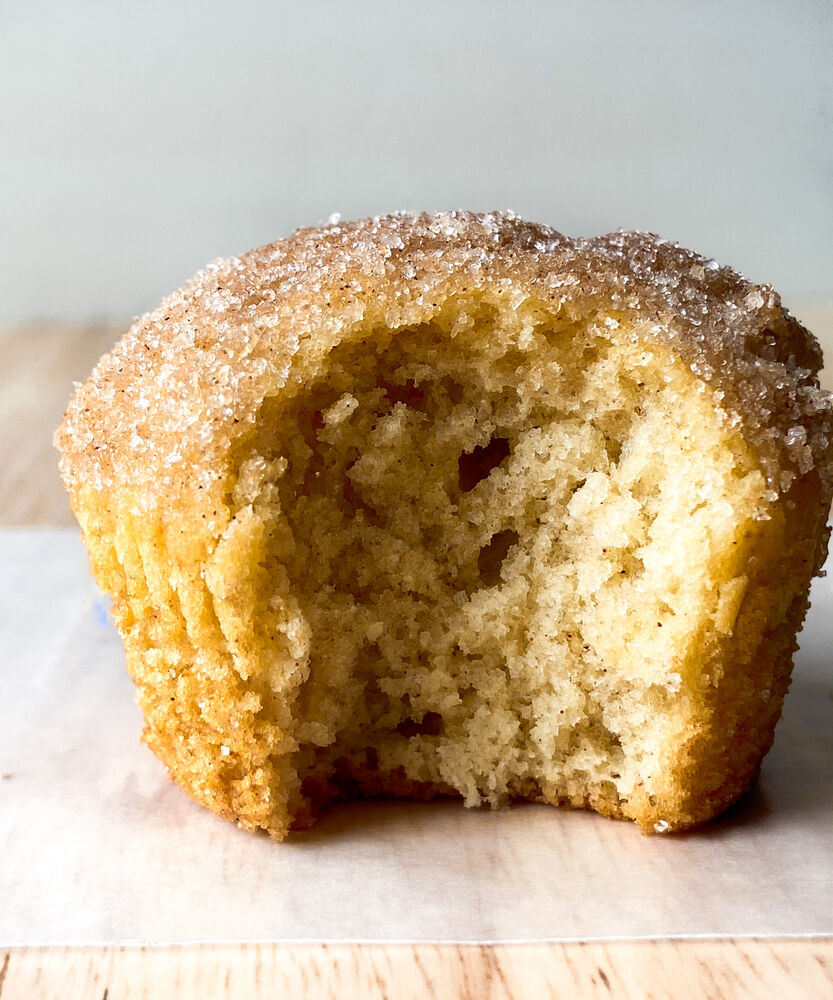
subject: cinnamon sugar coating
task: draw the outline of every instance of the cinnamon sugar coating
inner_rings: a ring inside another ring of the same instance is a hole
[[[730,269],[650,233],[618,232],[592,239],[572,239],[509,213],[401,213],[297,231],[287,239],[209,265],[135,324],[72,399],[57,438],[64,481],[70,490],[81,484],[107,490],[125,483],[150,506],[196,488],[215,497],[221,491],[225,457],[252,426],[264,397],[280,391],[291,375],[293,357],[313,338],[322,352],[360,326],[408,326],[429,322],[447,296],[486,289],[509,302],[538,298],[552,311],[569,302],[574,310],[603,308],[652,316],[655,324],[640,335],[668,343],[700,379],[723,394],[720,404],[758,453],[772,490],[784,494],[795,476],[816,467],[825,483],[833,481],[831,401],[816,380],[823,359],[817,340],[783,309],[779,295],[768,285],[752,284]]]
[[[825,560],[833,479],[833,404],[816,379],[822,360],[817,341],[783,309],[776,292],[652,234],[626,233],[575,240],[507,213],[396,214],[310,230],[210,266],[138,321],[77,390],[57,434],[62,474],[100,586],[110,594],[145,719],[145,740],[187,792],[213,811],[280,840],[337,796],[459,794],[469,806],[528,798],[633,819],[647,832],[671,832],[705,821],[736,799],[752,780],[773,739],[812,578]]]

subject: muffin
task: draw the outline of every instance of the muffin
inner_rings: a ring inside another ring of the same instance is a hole
[[[643,831],[669,832],[704,822],[734,801],[753,780],[774,736],[811,581],[825,559],[833,476],[831,397],[819,389],[820,348],[770,289],[649,233],[624,232],[575,240],[511,214],[398,214],[301,230],[287,239],[210,265],[131,328],[72,398],[57,437],[62,473],[100,587],[109,594],[145,720],[144,739],[175,781],[209,810],[278,839],[313,822],[322,806],[338,797],[455,795],[471,806],[529,799],[635,820]]]

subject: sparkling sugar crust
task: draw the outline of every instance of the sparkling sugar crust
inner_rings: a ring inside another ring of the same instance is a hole
[[[639,318],[640,340],[667,342],[704,384],[712,387],[724,415],[756,450],[773,494],[785,493],[795,478],[817,468],[827,496],[833,487],[833,405],[815,377],[823,361],[817,340],[784,310],[771,286],[752,284],[730,269],[649,233],[618,232],[591,239],[572,239],[508,213],[451,213],[390,215],[299,230],[287,239],[209,265],[153,311],[140,318],[75,393],[56,437],[65,484],[74,497],[86,490],[129,492],[133,507],[151,509],[190,497],[211,521],[228,490],[229,455],[253,428],[263,401],[308,376],[331,348],[361,331],[427,323],[451,295],[483,294],[514,306],[531,299],[545,312],[596,310]]]

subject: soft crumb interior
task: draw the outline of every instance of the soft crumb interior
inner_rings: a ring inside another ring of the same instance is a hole
[[[692,657],[706,634],[729,633],[746,586],[732,557],[742,520],[752,518],[764,484],[740,438],[717,417],[712,396],[669,351],[647,351],[621,316],[598,315],[584,321],[456,301],[431,324],[404,330],[371,330],[332,351],[316,380],[265,404],[251,449],[241,463],[235,498],[270,518],[275,594],[265,596],[258,615],[280,617],[286,634],[286,595],[292,595],[295,664],[305,678],[292,704],[296,811],[350,791],[455,791],[469,803],[501,804],[516,794],[585,802],[590,794],[625,801],[639,783],[648,787],[669,732],[697,690]]]

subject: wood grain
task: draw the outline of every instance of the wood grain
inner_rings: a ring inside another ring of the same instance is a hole
[[[545,997],[698,998],[828,998],[833,996],[833,938],[812,939],[735,939],[471,946],[435,945],[235,945],[158,948],[66,947],[0,949],[0,1000],[38,1000],[42,998],[119,1000],[176,996],[179,1000],[223,998],[350,998],[419,997],[503,1000]],[[0,526],[70,525],[74,523],[60,485],[51,439],[74,381],[84,379],[97,358],[112,344],[124,326],[99,325],[28,327],[0,331],[0,459],[4,471],[0,481]],[[833,304],[798,309],[797,315],[818,334],[827,351],[833,352]],[[829,370],[822,382],[833,388]]]
[[[0,960],[0,997],[4,1000],[76,1000],[140,1000],[175,996],[180,1000],[291,998],[326,1000],[429,997],[435,1000],[528,1000],[532,998],[699,998],[796,999],[830,997],[833,978],[833,941],[731,940],[713,941],[626,942],[482,946],[256,945],[195,946],[171,948],[87,948],[11,949]]]

